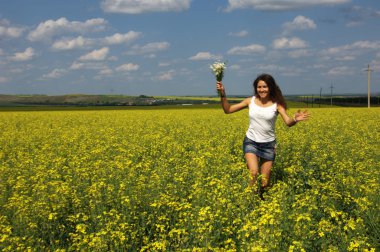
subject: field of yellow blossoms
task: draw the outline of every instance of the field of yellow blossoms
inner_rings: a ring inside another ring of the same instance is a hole
[[[190,108],[122,110],[0,112],[0,251],[380,251],[380,108],[311,108],[312,119],[288,129],[279,117],[277,123],[277,157],[271,179],[271,186],[263,201],[248,188],[248,174],[240,147],[248,124],[248,110],[226,116],[220,108]],[[288,114],[293,114],[296,110],[290,109]]]

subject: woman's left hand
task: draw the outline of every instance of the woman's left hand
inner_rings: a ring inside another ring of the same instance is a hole
[[[294,118],[297,122],[299,121],[303,121],[308,119],[310,115],[307,110],[303,111],[299,110],[295,113]]]

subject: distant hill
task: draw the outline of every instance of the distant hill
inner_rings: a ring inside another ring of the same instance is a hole
[[[0,95],[0,107],[19,107],[64,106],[77,107],[84,106],[88,107],[105,106],[145,106],[176,105],[220,104],[220,98],[215,96],[192,96],[162,96],[156,97],[143,95],[137,96],[113,95],[98,95],[74,94],[53,96],[45,95]],[[367,106],[367,97],[363,95],[350,96],[346,95],[327,96],[293,95],[285,97],[290,108],[291,107],[331,107],[331,103],[335,106],[362,107]],[[237,103],[246,97],[238,96],[228,96],[229,103]],[[371,96],[371,106],[380,106],[380,96]]]
[[[154,97],[142,95],[134,97],[135,96],[109,95],[97,95],[75,94],[71,94],[69,95],[52,96],[44,95],[0,95],[0,106],[42,106],[46,105],[51,106],[146,106],[163,105],[186,104],[218,103],[219,99],[215,97]]]

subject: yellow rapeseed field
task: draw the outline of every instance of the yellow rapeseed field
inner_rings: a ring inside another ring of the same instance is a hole
[[[240,147],[248,124],[247,110],[226,116],[220,108],[80,111],[0,112],[0,251],[374,251],[379,250],[380,238],[380,108],[352,108],[310,109],[312,119],[288,129],[279,118],[277,124],[277,158],[273,169],[272,184],[263,202],[248,187],[248,174]]]

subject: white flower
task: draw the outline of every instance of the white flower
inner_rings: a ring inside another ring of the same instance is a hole
[[[226,64],[223,62],[217,61],[211,65],[210,66],[215,76],[217,81],[221,81],[222,80],[224,75],[224,71],[226,68]]]

